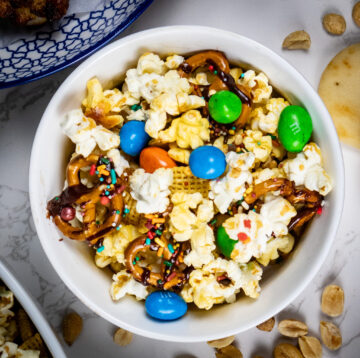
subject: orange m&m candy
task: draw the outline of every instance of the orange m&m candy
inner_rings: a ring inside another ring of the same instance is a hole
[[[156,170],[160,168],[171,168],[177,166],[174,160],[170,158],[167,152],[163,149],[156,147],[147,147],[141,151],[139,161],[141,169],[142,167],[147,173],[152,173]]]

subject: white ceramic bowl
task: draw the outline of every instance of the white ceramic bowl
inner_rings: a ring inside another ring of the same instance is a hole
[[[342,211],[344,184],[342,156],[337,135],[328,112],[316,92],[296,70],[275,53],[258,43],[237,34],[212,28],[192,26],[175,26],[149,30],[132,35],[115,42],[96,53],[78,67],[59,88],[46,109],[37,131],[32,151],[30,170],[30,195],[32,211],[39,238],[50,261],[61,278],[79,299],[101,316],[117,325],[134,333],[161,340],[190,342],[203,341],[231,335],[249,329],[279,312],[298,296],[315,275],[324,261],[334,239]],[[143,303],[127,297],[119,302],[112,302],[109,293],[111,274],[96,267],[86,245],[69,240],[59,241],[61,235],[54,224],[46,218],[46,202],[60,192],[63,186],[66,161],[65,147],[67,140],[60,130],[59,122],[66,112],[79,106],[85,94],[86,81],[96,75],[104,85],[111,83],[113,78],[123,74],[144,51],[153,51],[163,55],[171,53],[185,54],[205,49],[216,49],[224,51],[230,61],[247,64],[266,73],[275,87],[279,89],[294,103],[305,105],[313,120],[314,138],[322,149],[326,169],[334,180],[334,189],[326,199],[323,215],[316,218],[290,258],[263,281],[261,296],[256,300],[243,298],[232,304],[218,306],[209,311],[191,311],[179,321],[160,323],[146,316]]]
[[[27,313],[36,327],[51,353],[54,358],[67,358],[58,339],[57,338],[55,333],[49,324],[41,311],[41,309],[34,299],[21,284],[16,277],[6,265],[0,260],[0,278],[13,293],[16,298]]]

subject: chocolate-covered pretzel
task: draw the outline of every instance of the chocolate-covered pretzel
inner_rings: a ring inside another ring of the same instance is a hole
[[[188,77],[190,73],[197,69],[199,67],[208,66],[212,66],[216,72],[217,76],[208,89],[209,91],[213,90],[217,91],[224,90],[229,90],[235,93],[242,101],[242,111],[238,119],[233,124],[238,128],[243,128],[248,120],[251,110],[252,103],[250,94],[248,90],[235,82],[234,78],[230,74],[230,68],[228,60],[222,52],[213,50],[209,50],[194,55],[187,59],[179,68],[179,74],[183,77]]]
[[[95,155],[91,155],[86,158],[81,156],[73,159],[69,164],[67,170],[67,179],[69,186],[58,196],[49,201],[47,208],[55,223],[59,229],[63,234],[71,239],[79,241],[83,241],[87,240],[92,246],[101,238],[113,230],[120,224],[123,205],[122,196],[115,191],[111,194],[107,200],[108,210],[109,214],[105,221],[101,224],[96,221],[96,205],[100,202],[107,185],[105,184],[98,184],[92,188],[88,188],[80,182],[79,172],[81,168],[94,165],[98,162],[99,156]],[[81,207],[83,215],[83,221],[80,227],[73,226],[68,222],[71,220],[65,220],[61,212],[65,209],[74,210],[71,205],[76,204]]]
[[[170,252],[168,246],[168,242],[165,238],[161,238],[162,246],[152,242],[148,244],[146,235],[142,235],[129,244],[125,251],[125,263],[126,267],[133,275],[134,279],[145,285],[150,285],[156,287],[160,287],[167,290],[182,283],[185,278],[185,274],[179,271],[175,261],[180,251]],[[150,250],[153,251],[157,251],[162,250],[162,261],[160,269],[160,272],[155,272],[143,267],[138,264],[139,258],[141,255]],[[167,269],[170,271],[169,274],[165,274]]]
[[[251,192],[247,193],[244,199],[247,204],[253,204],[260,196],[264,195],[268,192],[280,190],[280,195],[287,199],[292,205],[296,205],[303,204],[304,206],[297,211],[297,215],[292,218],[288,226],[289,231],[297,230],[313,217],[321,206],[321,202],[323,198],[317,191],[314,191],[301,187],[296,188],[293,182],[284,178],[273,178],[257,184],[253,187]]]
[[[281,178],[276,178],[272,179],[269,179],[253,186],[252,191],[246,194],[244,199],[247,204],[253,204],[257,200],[258,200],[260,196],[264,195],[269,192],[276,191],[280,190],[280,195],[287,196],[293,193],[294,187],[292,182],[287,179]]]

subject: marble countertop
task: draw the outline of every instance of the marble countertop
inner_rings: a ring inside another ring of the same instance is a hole
[[[52,268],[41,247],[32,220],[28,192],[28,174],[31,146],[36,129],[47,104],[58,87],[76,66],[74,66],[54,75],[32,83],[0,92],[0,258],[5,260],[17,274],[21,281],[38,300],[51,324],[61,333],[61,319],[68,310],[78,311],[84,319],[84,328],[80,337],[71,348],[65,348],[69,358],[82,357],[150,357],[197,358],[214,356],[214,352],[206,343],[186,344],[162,342],[136,336],[130,346],[122,347],[113,344],[112,337],[115,327],[86,308],[65,286]],[[351,10],[355,0],[291,0],[222,0],[156,0],[140,19],[129,27],[121,36],[153,27],[178,24],[193,24],[208,25],[233,31],[249,37],[269,47],[282,56],[299,70],[316,89],[322,71],[334,55],[343,48],[360,40],[360,29],[355,26],[351,18]],[[358,220],[360,209],[360,152],[344,145],[343,150],[346,183],[345,206],[334,246],[319,273],[307,288],[294,302],[278,315],[279,319],[292,317],[306,320],[312,333],[319,337],[318,324],[322,316],[320,312],[320,298],[322,289],[326,284],[333,283],[341,285],[345,292],[345,312],[334,320],[340,327],[343,335],[343,345],[340,351],[332,352],[324,349],[323,357],[358,357],[360,349],[360,285],[357,279],[360,271],[360,225]],[[275,328],[271,333],[261,332],[255,328],[236,336],[236,343],[246,358],[258,353],[269,358],[275,344],[280,338]],[[288,52],[281,49],[282,40],[291,31],[306,29],[311,34],[312,46],[308,52],[298,51]],[[345,17],[348,26],[345,35],[338,37],[329,36],[322,28],[321,18],[328,11],[341,13]]]

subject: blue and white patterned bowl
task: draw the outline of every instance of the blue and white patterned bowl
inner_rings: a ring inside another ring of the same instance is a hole
[[[40,28],[36,34],[17,40],[6,47],[0,48],[0,89],[26,83],[46,76],[65,68],[89,55],[104,45],[121,32],[143,13],[154,0],[114,0],[105,3],[104,8],[85,14],[74,14],[70,16],[65,16],[52,31],[46,32]]]

